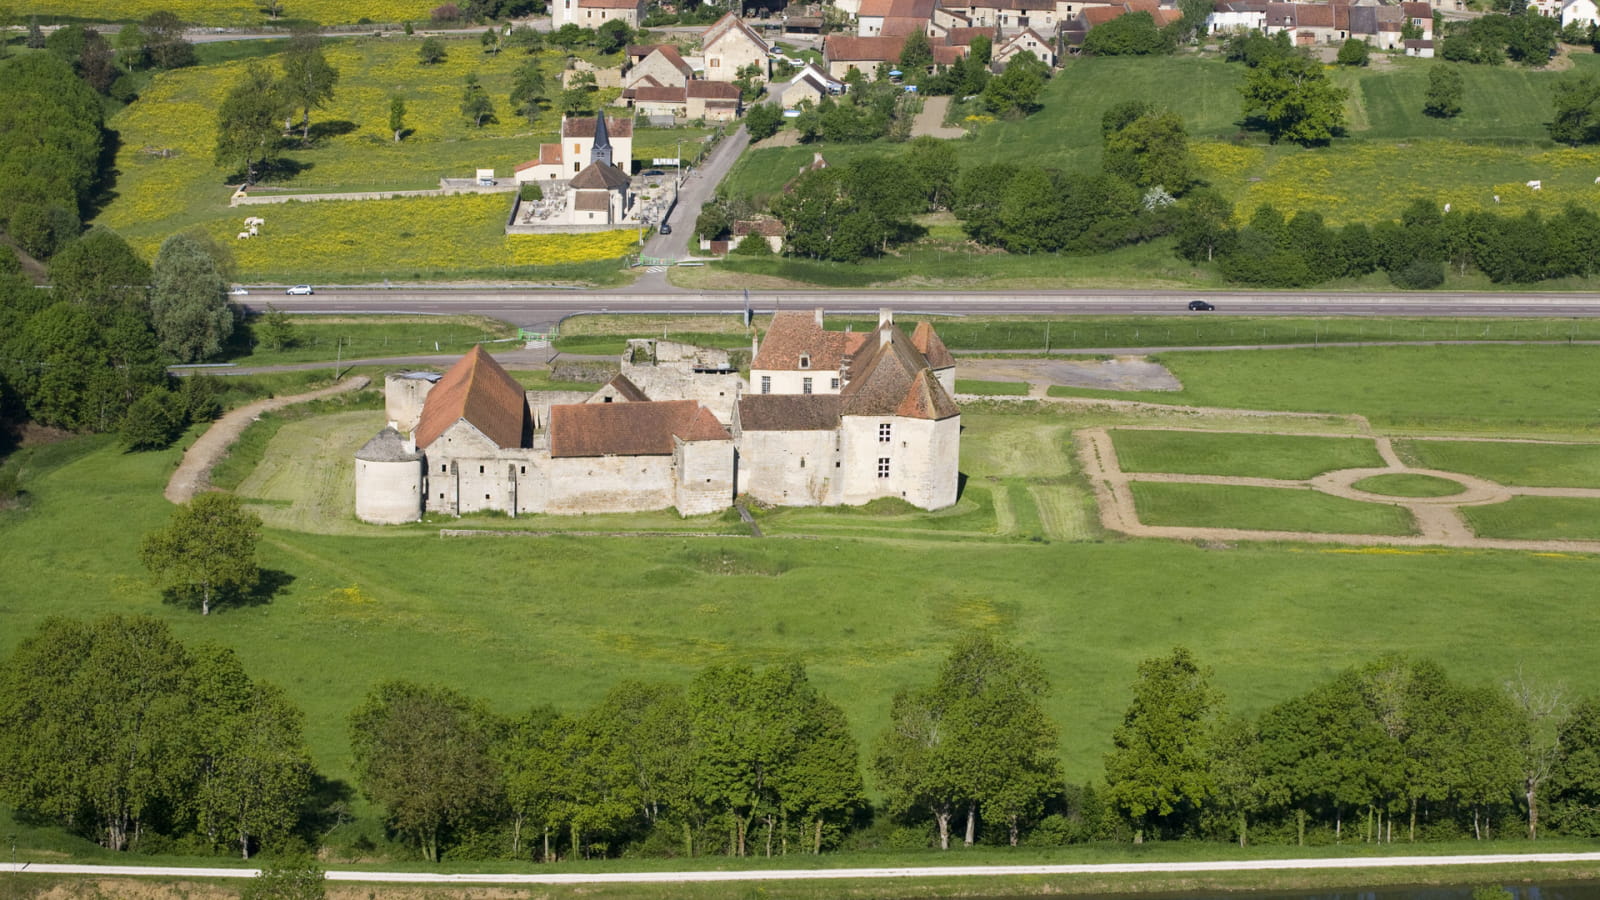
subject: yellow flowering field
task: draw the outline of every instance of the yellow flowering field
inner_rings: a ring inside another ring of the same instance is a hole
[[[1559,149],[1531,153],[1526,148],[1493,146],[1446,140],[1399,141],[1336,141],[1332,147],[1306,149],[1290,146],[1241,148],[1219,143],[1196,143],[1193,152],[1204,178],[1235,203],[1237,219],[1245,220],[1258,205],[1269,202],[1287,215],[1300,210],[1320,211],[1331,225],[1396,217],[1415,197],[1426,197],[1460,210],[1488,210],[1516,214],[1530,210],[1552,213],[1573,202],[1590,206],[1600,203],[1600,151]],[[1539,192],[1525,186],[1529,179],[1543,182]]]
[[[448,271],[477,272],[512,266],[537,266],[594,262],[621,257],[637,247],[636,229],[573,235],[506,236],[502,231],[511,198],[506,193],[378,200],[302,202],[236,208],[208,218],[200,227],[234,253],[241,281],[312,281],[331,277],[400,280]],[[235,237],[245,216],[259,216],[267,222],[256,239],[239,240]],[[139,251],[152,259],[165,234],[151,234],[132,241]]]
[[[55,15],[74,17],[91,21],[126,21],[139,19],[157,11],[171,11],[184,21],[202,25],[254,25],[269,20],[252,0],[34,0],[19,7],[17,12],[44,17]],[[283,15],[327,25],[353,24],[365,19],[378,24],[426,20],[432,8],[440,4],[431,0],[284,0]]]

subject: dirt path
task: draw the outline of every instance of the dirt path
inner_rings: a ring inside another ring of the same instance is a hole
[[[201,491],[209,488],[209,474],[214,465],[221,459],[247,426],[263,413],[288,406],[366,387],[370,380],[365,376],[356,376],[329,387],[299,395],[269,398],[242,406],[222,416],[186,451],[180,464],[165,489],[165,497],[174,504],[186,503]]]
[[[938,138],[963,138],[967,132],[963,129],[944,126],[943,123],[948,111],[950,98],[946,96],[925,98],[922,110],[914,118],[912,129],[912,136],[930,136]]]
[[[1468,549],[1500,549],[1542,552],[1575,552],[1600,553],[1600,541],[1527,540],[1484,538],[1473,533],[1459,512],[1463,506],[1493,504],[1518,495],[1587,498],[1600,498],[1600,489],[1511,487],[1461,474],[1406,466],[1394,452],[1388,437],[1372,437],[1387,465],[1383,468],[1338,470],[1304,481],[1244,477],[1155,473],[1128,473],[1121,470],[1113,440],[1104,426],[1078,430],[1078,459],[1094,490],[1104,528],[1132,536],[1222,542],[1244,540],[1414,547],[1441,546]],[[1130,487],[1132,481],[1234,485],[1282,488],[1307,488],[1347,499],[1403,506],[1412,514],[1420,534],[1408,536],[1320,533],[1197,527],[1148,525],[1140,521]],[[1462,493],[1445,497],[1405,498],[1371,494],[1354,488],[1353,484],[1371,475],[1403,473],[1440,477],[1464,485]],[[1231,433],[1220,429],[1182,429]]]

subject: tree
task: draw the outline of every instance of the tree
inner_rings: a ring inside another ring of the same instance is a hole
[[[246,184],[254,184],[262,166],[276,158],[282,142],[278,122],[285,105],[269,70],[259,62],[253,61],[247,65],[244,77],[226,95],[218,111],[218,133],[214,151],[215,160],[219,165],[236,166],[243,172]]]
[[[388,825],[413,841],[430,863],[439,861],[441,847],[455,829],[471,826],[485,818],[500,801],[501,774],[491,752],[503,727],[483,706],[450,689],[426,687],[403,681],[388,681],[376,687],[350,717],[350,738],[357,782],[369,799],[385,808]]]
[[[560,104],[562,111],[569,116],[591,112],[596,108],[594,95],[597,89],[595,78],[593,72],[583,72],[572,75],[567,79],[566,86],[561,95]]]
[[[1176,230],[1176,243],[1179,256],[1192,262],[1213,261],[1219,253],[1225,253],[1231,246],[1233,236],[1232,223],[1233,205],[1215,191],[1208,189],[1192,193],[1180,210]]]
[[[405,130],[406,103],[401,96],[392,96],[390,100],[388,125],[393,135],[394,142],[398,143],[402,140]]]
[[[756,103],[747,112],[745,118],[745,126],[753,141],[763,140],[777,133],[783,123],[783,112],[776,103]]]
[[[32,16],[28,22],[24,44],[28,49],[39,50],[45,49],[47,45],[47,39],[38,22],[37,16]]]
[[[134,69],[142,67],[148,63],[144,31],[140,25],[133,23],[127,23],[118,31],[115,43],[116,56],[125,71],[131,73]]]
[[[170,445],[188,424],[176,395],[163,386],[144,392],[128,407],[119,430],[124,446],[132,451],[163,449]]]
[[[526,55],[535,53],[542,47],[544,39],[540,32],[527,25],[519,25],[512,29],[505,41],[507,46],[521,49]]]
[[[918,30],[908,35],[902,47],[898,62],[900,68],[907,78],[914,82],[924,77],[934,64],[932,49],[925,34]]]
[[[466,76],[462,102],[460,108],[463,115],[474,121],[475,127],[482,127],[484,120],[494,118],[493,104],[486,90],[480,82],[476,73],[470,73]]]
[[[1158,28],[1150,12],[1132,12],[1090,28],[1082,43],[1084,52],[1106,56],[1129,55],[1144,55],[1170,53],[1176,48],[1169,35]]]
[[[266,14],[271,18],[275,20],[279,18],[284,11],[284,5],[283,0],[256,0],[257,6]]]
[[[1184,194],[1197,181],[1187,142],[1187,135],[1182,118],[1173,112],[1146,112],[1105,137],[1104,164],[1106,171],[1141,187],[1162,187],[1174,195]]]
[[[196,708],[193,725],[198,736],[199,759],[197,782],[191,797],[197,828],[217,846],[233,845],[246,860],[258,846],[279,844],[292,833],[310,788],[312,769],[303,736],[303,715],[274,684],[252,683],[232,650],[207,644],[194,652],[191,673]]]
[[[1210,672],[1200,667],[1188,650],[1178,647],[1168,656],[1141,661],[1132,704],[1113,736],[1114,749],[1105,759],[1109,803],[1126,817],[1134,828],[1136,844],[1147,836],[1182,835],[1213,793],[1209,759],[1214,740],[1220,697],[1210,685]]]
[[[1341,46],[1336,58],[1339,65],[1351,67],[1359,67],[1368,65],[1370,54],[1370,46],[1363,40],[1353,37],[1346,40]]]
[[[1423,110],[1426,115],[1438,118],[1452,118],[1460,114],[1464,87],[1462,75],[1456,67],[1442,63],[1436,63],[1429,69],[1429,80]]]
[[[495,756],[504,778],[506,798],[512,817],[512,855],[521,856],[524,829],[535,828],[542,834],[542,848],[539,859],[546,862],[555,860],[550,840],[563,821],[559,794],[567,783],[565,749],[566,737],[573,727],[572,720],[546,707],[535,710],[511,723],[504,739],[496,745]]]
[[[153,325],[162,349],[181,362],[193,362],[213,356],[219,352],[233,333],[238,317],[237,311],[228,299],[227,279],[211,246],[200,237],[189,233],[178,233],[163,241],[153,268],[150,308]]]
[[[1520,670],[1516,677],[1505,682],[1502,688],[1524,722],[1518,733],[1522,740],[1519,751],[1521,789],[1527,817],[1527,836],[1531,841],[1539,837],[1539,800],[1547,780],[1558,766],[1564,764],[1565,751],[1562,739],[1572,737],[1566,734],[1567,713],[1563,687],[1537,684]]]
[[[1044,797],[1058,788],[1059,776],[1056,759],[1056,729],[1038,704],[1049,688],[1037,660],[1012,646],[981,634],[958,640],[931,687],[899,691],[892,704],[890,728],[880,737],[874,766],[887,796],[890,808],[903,816],[923,811],[936,823],[941,849],[948,849],[952,820],[964,813],[966,845],[975,843],[979,814],[1004,825],[1014,845],[1023,819],[1038,812]]]
[[[144,35],[144,52],[156,67],[164,69],[172,69],[192,65],[197,61],[193,44],[185,36],[186,26],[176,15],[168,11],[157,11],[147,16],[141,23]]]
[[[1559,18],[1539,15],[1519,15],[1512,18],[1512,27],[1506,43],[1506,53],[1511,59],[1529,66],[1541,67],[1546,65],[1556,52],[1559,38],[1560,24]]]
[[[524,63],[515,73],[509,100],[514,111],[523,116],[532,124],[548,104],[549,94],[545,78],[541,70],[538,60],[534,59]]]
[[[419,59],[422,65],[433,65],[441,62],[447,57],[443,41],[436,37],[427,37],[420,43],[418,54]]]
[[[602,24],[594,33],[594,46],[599,53],[607,55],[620,52],[624,49],[633,36],[633,32],[626,22],[619,19],[611,19]]]
[[[484,31],[480,38],[480,45],[485,53],[489,53],[497,56],[501,48],[500,33],[497,28],[491,26]]]
[[[164,623],[153,618],[109,616],[91,622],[49,617],[0,664],[0,796],[9,805],[68,827],[118,852],[136,846],[141,834],[165,826],[172,811],[181,807],[194,771],[192,700],[185,687],[190,658]]]
[[[1575,146],[1600,140],[1600,79],[1590,73],[1561,79],[1555,84],[1553,97],[1554,115],[1547,128],[1553,140]]]
[[[1044,87],[1049,70],[1029,51],[1024,51],[1010,58],[1004,72],[989,80],[983,92],[983,102],[990,111],[1000,115],[1025,115],[1038,108],[1038,98]]]
[[[52,258],[48,270],[56,298],[83,305],[101,326],[109,326],[118,309],[131,309],[143,315],[152,275],[149,265],[115,232],[102,226],[91,229]]]
[[[282,60],[283,76],[279,89],[282,101],[291,111],[297,109],[302,113],[302,143],[309,143],[309,116],[312,109],[319,109],[332,99],[340,73],[327,62],[321,48],[321,35],[315,31],[296,31],[290,41]]]
[[[314,857],[303,854],[293,854],[274,858],[262,867],[258,876],[246,882],[240,893],[240,900],[321,900],[326,897],[326,874]]]
[[[1292,55],[1270,57],[1248,72],[1240,89],[1244,99],[1243,114],[1246,119],[1257,121],[1267,130],[1273,143],[1285,139],[1305,145],[1326,143],[1344,129],[1344,102],[1348,92],[1329,82],[1319,65],[1306,57]]]
[[[922,211],[933,211],[949,208],[953,203],[959,166],[955,144],[929,136],[921,136],[910,141],[908,149],[901,159],[916,187],[918,197],[927,203]]]
[[[203,615],[208,615],[214,602],[237,596],[255,587],[260,575],[255,553],[262,521],[257,516],[244,510],[237,496],[208,491],[176,507],[166,528],[146,534],[140,548],[140,558],[157,583],[174,596],[200,606]]]

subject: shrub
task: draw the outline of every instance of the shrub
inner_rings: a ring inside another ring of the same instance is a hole
[[[1344,42],[1339,51],[1337,57],[1338,64],[1345,66],[1366,66],[1369,61],[1370,49],[1366,42],[1356,38],[1350,38]]]
[[[751,234],[745,236],[737,246],[729,253],[733,255],[759,257],[774,255],[766,239],[759,235]]]
[[[463,17],[460,9],[455,3],[445,3],[433,9],[430,15],[431,21],[436,24],[451,24],[459,22]]]
[[[1437,287],[1444,282],[1444,264],[1440,261],[1421,259],[1414,259],[1402,268],[1390,272],[1390,280],[1398,287],[1409,290],[1424,290]]]
[[[523,202],[543,200],[543,192],[540,185],[534,182],[530,182],[522,185],[519,189],[519,197]]]

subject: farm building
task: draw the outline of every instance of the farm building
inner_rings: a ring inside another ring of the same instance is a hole
[[[821,312],[780,314],[757,346],[751,375],[762,391],[753,394],[724,351],[653,340],[631,341],[618,375],[591,395],[525,391],[479,346],[440,376],[391,375],[385,386],[389,425],[356,453],[356,513],[362,520],[386,525],[418,520],[426,511],[458,515],[476,512],[579,514],[674,508],[684,516],[726,509],[739,493],[782,506],[856,504],[893,496],[928,510],[951,505],[957,500],[960,416],[952,397],[954,361],[929,324],[923,322],[908,337],[885,311],[876,330],[865,333],[825,331]]]

